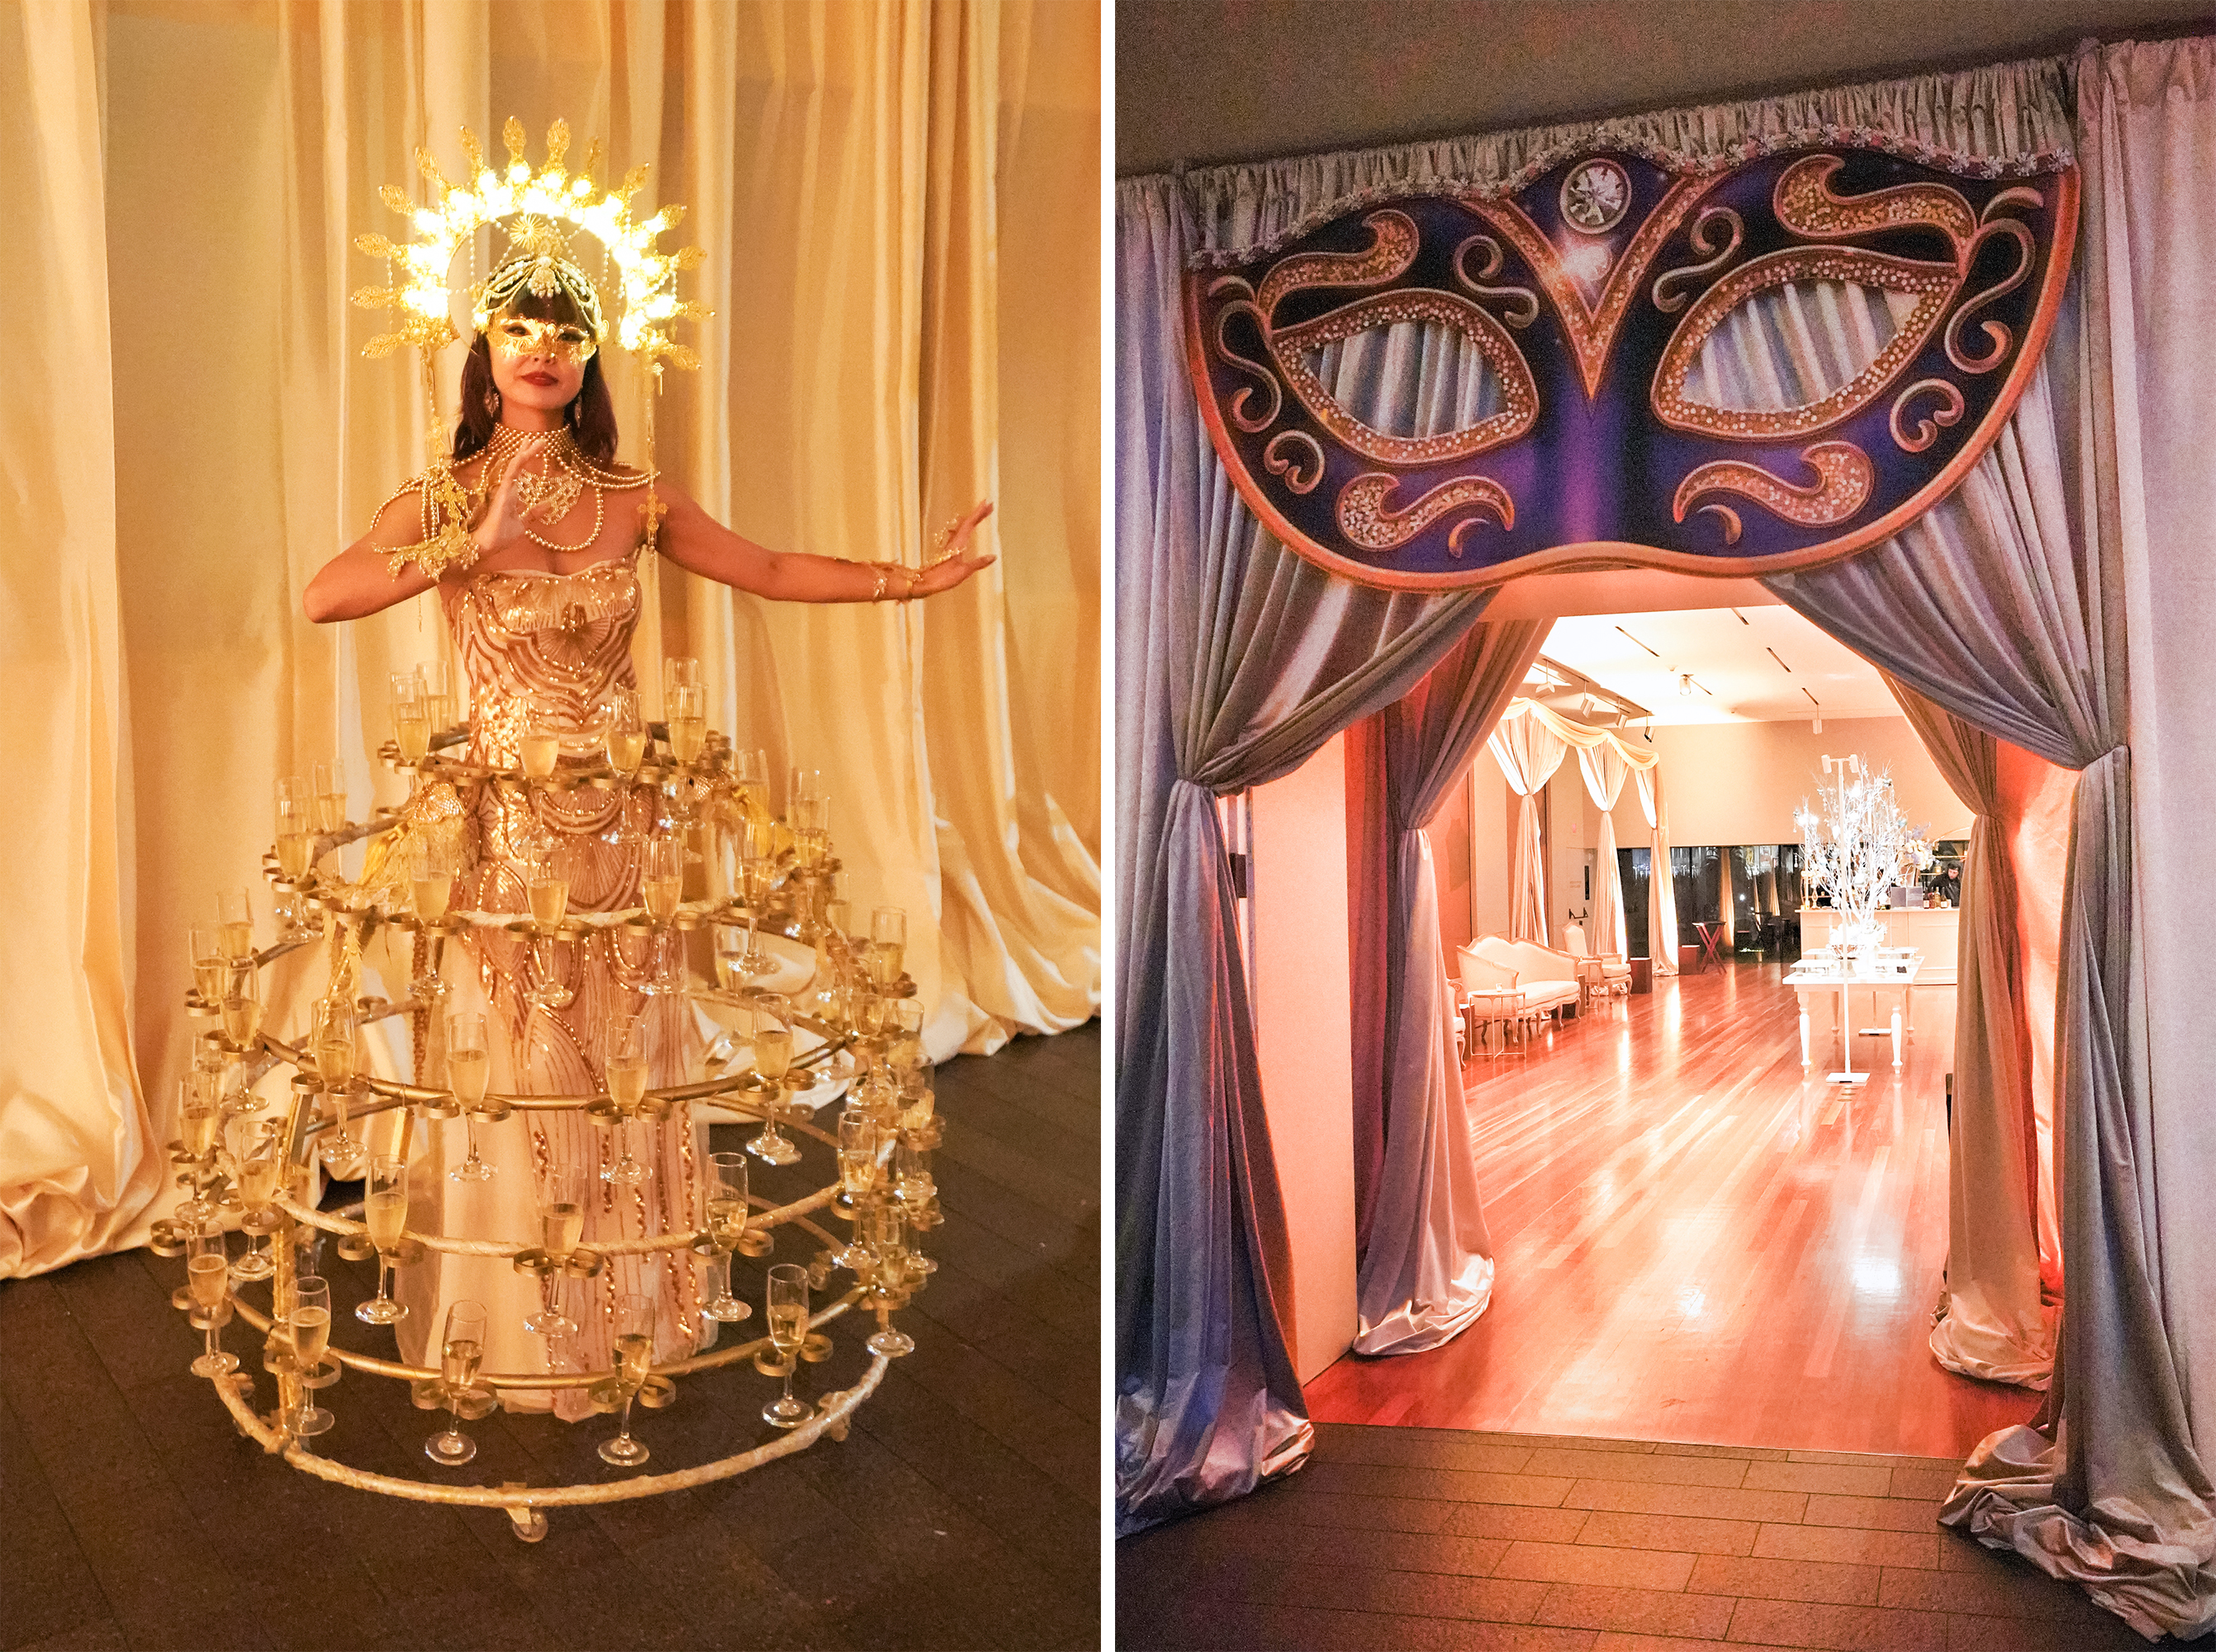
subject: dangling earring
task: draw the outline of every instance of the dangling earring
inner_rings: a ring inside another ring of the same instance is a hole
[[[499,417],[502,407],[502,397],[496,388],[489,388],[484,398],[488,410],[496,420]]]

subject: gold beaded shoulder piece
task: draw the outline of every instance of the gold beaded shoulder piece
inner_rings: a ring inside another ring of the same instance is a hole
[[[522,531],[531,540],[553,551],[574,553],[596,543],[605,523],[606,494],[649,487],[656,473],[603,465],[579,449],[567,430],[547,433],[535,464],[528,460],[516,480]],[[449,570],[471,567],[479,555],[470,529],[517,452],[532,439],[532,434],[500,424],[477,457],[483,460],[475,485],[465,480],[451,461],[441,461],[406,484],[385,502],[385,505],[412,491],[419,497],[421,539],[388,552],[388,571],[395,576],[411,561],[435,581]],[[588,487],[594,492],[594,516],[591,531],[574,543],[557,540],[533,527],[533,521],[548,528],[563,521]],[[656,521],[668,508],[656,501]],[[651,542],[654,524],[649,523],[643,535]]]

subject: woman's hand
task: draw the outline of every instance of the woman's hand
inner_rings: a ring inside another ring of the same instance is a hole
[[[471,539],[481,555],[493,553],[522,536],[525,509],[520,498],[521,467],[545,447],[547,438],[535,435],[523,442],[508,462],[471,527]]]
[[[918,598],[933,595],[955,588],[997,559],[992,553],[972,553],[968,548],[975,531],[996,509],[990,499],[979,501],[956,525],[947,539],[947,554],[944,559],[915,572],[909,594]]]

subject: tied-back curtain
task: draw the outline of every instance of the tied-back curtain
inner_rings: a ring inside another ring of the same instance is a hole
[[[1621,956],[1627,952],[1625,909],[1612,816],[1628,770],[1619,747],[1614,742],[1580,749],[1579,755],[1580,772],[1600,816],[1597,836],[1598,888],[1592,911],[1589,945],[1594,955]]]
[[[1487,745],[1518,802],[1510,880],[1510,939],[1548,944],[1545,848],[1540,824],[1537,794],[1561,763],[1568,748],[1553,729],[1539,718],[1519,717],[1503,720],[1488,737]]]
[[[1658,975],[1677,975],[1678,922],[1661,774],[1658,767],[1634,771],[1634,778],[1644,817],[1650,829],[1649,922],[1648,950],[1652,971]]]
[[[1271,539],[1248,515],[1208,445],[1183,365],[1179,278],[1191,232],[1175,180],[1151,177],[1118,186],[1117,431],[1117,945],[1116,1451],[1118,1531],[1130,1532],[1236,1495],[1303,1461],[1312,1437],[1286,1340],[1291,1297],[1284,1225],[1238,952],[1232,885],[1213,798],[1290,772],[1339,730],[1402,696],[1474,622],[1486,599],[1388,594],[1331,578]]]
[[[1455,990],[1445,967],[1429,838],[1422,828],[1437,811],[1537,657],[1546,622],[1477,624],[1409,694],[1379,714],[1384,756],[1382,792],[1364,799],[1365,811],[1382,817],[1383,832],[1363,835],[1385,850],[1387,867],[1384,926],[1385,979],[1355,978],[1357,998],[1382,996],[1385,1062],[1382,1097],[1382,1154],[1358,1268],[1357,1352],[1367,1354],[1417,1353],[1448,1341],[1480,1316],[1489,1302],[1494,1267],[1456,1052]]]
[[[1949,1245],[1942,1316],[1931,1331],[1930,1346],[1942,1365],[1967,1375],[2037,1389],[2047,1386],[2054,1352],[2051,1311],[2042,1306],[2035,1215],[2036,1159],[2017,934],[2015,878],[1996,818],[2000,807],[1997,740],[1896,680],[1887,684],[1940,773],[1974,819],[1961,877],[1949,1165]]]
[[[1099,702],[1093,656],[1065,647],[1033,721],[1015,708],[1012,634],[1099,635],[1097,509],[1054,465],[999,464],[1000,423],[1064,433],[1091,453],[1097,400],[1064,366],[1098,354],[1093,328],[1070,344],[1061,275],[1091,280],[1098,170],[1093,122],[1067,112],[1097,87],[1093,7],[934,0],[871,5],[563,3],[368,6],[305,2],[201,7],[39,3],[0,23],[7,75],[32,74],[6,102],[9,248],[34,249],[15,312],[25,336],[0,459],[32,509],[1,543],[12,718],[22,772],[58,777],[22,809],[28,905],[5,944],[27,1029],[9,1037],[0,1273],[35,1272],[139,1239],[166,1188],[177,1082],[191,1059],[184,935],[225,887],[248,886],[265,943],[268,899],[257,876],[277,778],[335,762],[356,821],[403,791],[373,754],[388,736],[386,674],[449,652],[434,596],[351,624],[312,627],[299,614],[300,589],[423,461],[425,414],[412,360],[360,356],[384,321],[348,300],[385,273],[353,241],[401,225],[378,198],[387,182],[418,195],[416,145],[457,171],[464,123],[493,147],[507,114],[524,122],[535,162],[555,117],[606,145],[603,177],[652,163],[640,211],[680,200],[707,261],[682,288],[715,314],[679,335],[704,350],[700,373],[668,372],[656,412],[660,465],[739,532],[776,548],[918,562],[945,520],[988,491],[1001,506],[982,543],[1004,560],[937,611],[892,604],[822,609],[697,592],[692,576],[653,565],[637,651],[650,699],[662,653],[700,656],[734,740],[827,770],[852,906],[902,905],[934,1054],[1068,1025],[1098,1004],[1097,798],[1068,792]],[[623,351],[606,357],[627,459],[642,454],[647,379]],[[272,1031],[296,1029],[306,966],[273,970]],[[1013,328],[1056,344],[1014,371],[995,341]],[[388,1075],[409,1057],[397,1019],[372,1055]],[[378,946],[365,989],[397,996],[392,956]],[[1025,275],[1004,293],[999,254],[1013,234]],[[441,406],[452,413],[460,348],[440,361]],[[131,341],[131,370],[109,371],[108,338]],[[45,500],[71,478],[65,521]]]
[[[1942,1518],[2071,1579],[2145,1635],[2194,1636],[2216,1625],[2216,1501],[2206,1456],[2216,1437],[2216,1126],[2206,1102],[2216,1029],[2197,1002],[2206,942],[2179,908],[2216,850],[2207,643],[2216,622],[2206,573],[2216,479],[2206,455],[2216,374],[2216,237],[2191,203],[2216,188],[2216,40],[2201,39],[2090,50],[2078,64],[2083,311],[2074,333],[2059,328],[2046,365],[2000,439],[1952,499],[1895,539],[1825,572],[1776,583],[1780,595],[1827,631],[1965,720],[2079,773],[2065,896],[2057,1058],[2067,1291],[2056,1360],[2054,1423],[2002,1430],[1974,1452]]]

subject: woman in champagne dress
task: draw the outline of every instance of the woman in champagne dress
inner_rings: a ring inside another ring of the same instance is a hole
[[[948,558],[923,569],[771,552],[727,530],[666,481],[615,462],[615,421],[599,356],[601,318],[591,284],[558,247],[531,243],[493,274],[464,373],[452,462],[414,479],[385,503],[366,535],[322,568],[304,595],[306,616],[318,623],[358,619],[436,589],[471,695],[471,761],[514,771],[532,718],[585,730],[617,689],[637,689],[629,648],[643,600],[637,560],[649,547],[689,571],[774,600],[822,602],[918,598],[952,588],[992,560],[968,548],[990,505],[979,504],[952,531]],[[705,1135],[681,1106],[665,1122],[606,1130],[578,1111],[519,1111],[477,1131],[489,1179],[456,1179],[465,1125],[434,1126],[411,1168],[410,1228],[513,1244],[538,1244],[537,1193],[557,1168],[586,1173],[585,1246],[694,1228]],[[608,1031],[619,1015],[643,1014],[652,1087],[686,1083],[699,1047],[681,996],[642,993],[643,962],[612,932],[546,946],[480,923],[446,944],[440,1011],[484,1014],[493,1094],[580,1095],[600,1089]],[[640,905],[642,852],[656,801],[649,788],[561,789],[497,780],[456,788],[463,832],[450,905],[456,913],[527,914],[526,872],[534,855],[551,858],[575,914],[612,913]],[[431,1254],[401,1273],[397,1296],[410,1310],[396,1328],[403,1357],[420,1364],[450,1301],[474,1297],[491,1310],[484,1353],[488,1371],[607,1371],[613,1296],[637,1290],[657,1298],[656,1360],[681,1357],[706,1340],[692,1259],[680,1250],[611,1259],[599,1277],[565,1291],[575,1333],[548,1339],[524,1328],[540,1304],[540,1286],[499,1258]],[[649,1173],[637,1182],[606,1179],[627,1138]],[[556,1412],[573,1419],[588,1409],[581,1389],[555,1390]],[[441,1083],[444,1039],[434,1029],[422,1082]],[[508,1390],[512,1407],[545,1408],[544,1391]]]

